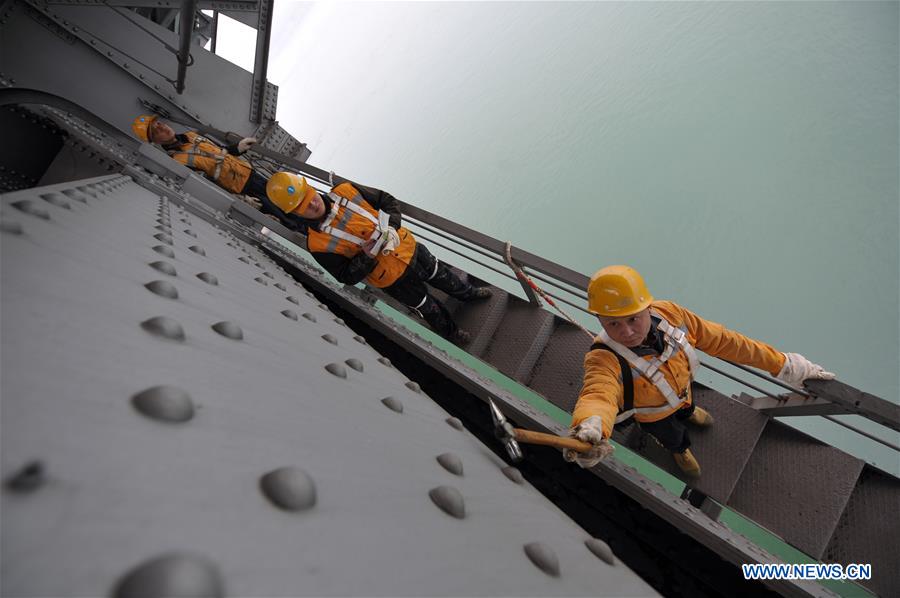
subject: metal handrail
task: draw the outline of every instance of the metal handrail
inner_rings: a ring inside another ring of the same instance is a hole
[[[497,260],[492,254],[501,255],[506,244],[484,234],[407,203],[400,201],[401,211],[407,219],[428,225],[441,231],[440,236],[453,242],[463,248]],[[586,288],[589,277],[512,246],[510,252],[514,261],[523,267],[528,267],[551,277],[555,280],[577,288]],[[332,186],[349,180],[303,162],[298,161],[264,148],[258,148],[257,152],[305,174],[316,181]],[[810,393],[792,387],[772,377],[742,365],[722,359],[720,360],[757,377],[806,397],[812,397]],[[775,399],[781,400],[785,397],[776,395],[706,363],[700,363],[706,368]],[[430,242],[508,278],[512,277],[463,253],[427,237],[423,237]],[[827,416],[823,416],[835,423],[891,448],[897,448],[892,444],[845,423]],[[558,297],[550,295],[558,300],[583,311],[581,307]],[[860,414],[872,421],[890,427],[896,424],[885,424],[864,414]],[[535,273],[528,274],[551,284],[549,280]],[[558,288],[577,296],[578,294],[554,284]],[[486,251],[479,250],[466,243],[474,245]]]

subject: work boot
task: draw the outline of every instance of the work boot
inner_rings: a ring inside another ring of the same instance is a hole
[[[489,287],[473,287],[473,290],[468,300],[470,301],[477,300],[483,300],[492,297],[493,294],[492,291]]]
[[[456,330],[451,339],[451,341],[458,346],[464,346],[468,344],[471,340],[471,334],[467,331],[460,328]]]
[[[710,427],[714,422],[714,418],[709,412],[698,406],[695,406],[694,411],[687,421],[699,427]]]
[[[700,467],[698,462],[689,449],[687,449],[682,453],[672,452],[673,456],[676,463],[683,472],[683,473],[689,477],[696,478],[700,477]]]

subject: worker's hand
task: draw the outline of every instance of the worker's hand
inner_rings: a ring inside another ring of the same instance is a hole
[[[376,234],[364,243],[362,247],[364,253],[368,256],[372,258],[377,257],[376,245],[378,244],[380,236]]]
[[[590,416],[570,431],[570,436],[593,445],[592,449],[586,452],[580,452],[569,449],[564,450],[563,456],[566,461],[577,463],[581,467],[587,469],[595,466],[602,460],[609,457],[614,451],[614,447],[603,437],[601,416]]]
[[[811,362],[802,355],[795,353],[784,353],[786,359],[784,365],[777,375],[776,378],[796,387],[802,386],[803,381],[807,379],[819,379],[830,380],[835,378],[835,374],[824,370],[820,365]]]
[[[239,195],[239,197],[243,202],[256,209],[261,210],[262,205],[260,200],[250,196],[246,195]]]
[[[398,247],[400,243],[400,239],[399,235],[395,229],[390,226],[385,233],[388,237],[383,246],[381,251],[383,255],[387,255]]]
[[[257,143],[257,139],[252,137],[248,137],[243,139],[238,143],[237,148],[239,153],[244,153],[254,145]]]

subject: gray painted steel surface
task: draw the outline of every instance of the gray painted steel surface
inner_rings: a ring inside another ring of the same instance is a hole
[[[179,573],[205,591],[235,595],[651,595],[653,590],[620,563],[605,563],[584,543],[591,538],[527,484],[514,484],[502,471],[505,464],[470,435],[447,424],[448,415],[365,344],[259,250],[121,176],[15,192],[2,197],[2,470],[8,484],[3,496],[2,594],[21,596],[129,595],[130,588],[149,585],[170,592]],[[392,410],[382,402],[390,397],[402,410]]]

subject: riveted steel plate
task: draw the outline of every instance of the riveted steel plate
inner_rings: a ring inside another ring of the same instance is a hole
[[[123,176],[17,192],[0,198],[2,390],[2,594],[18,596],[104,596],[129,594],[137,586],[171,593],[181,578],[211,594],[271,596],[322,595],[651,595],[655,592],[622,563],[609,566],[585,547],[589,536],[528,484],[513,484],[503,472],[505,464],[466,431],[447,425],[448,414],[381,357],[266,255],[217,224],[216,216],[185,209],[176,196],[161,198]]]
[[[583,367],[584,357],[593,341],[579,328],[557,319],[557,324],[548,342],[534,368],[528,384],[532,389],[546,397],[557,406],[568,412],[573,410],[582,386],[584,371]]]
[[[900,491],[900,480],[867,465],[864,469],[822,557],[823,561],[846,564],[855,563],[868,563],[872,565],[872,580],[861,582],[882,597],[893,595],[900,586],[900,518],[898,514],[897,496]]]
[[[530,303],[510,295],[505,312],[486,349],[483,358],[503,373],[515,379],[526,374],[520,371],[523,361],[529,360],[532,364],[537,357],[536,351],[542,350],[553,322],[553,315],[544,310],[535,309]]]
[[[776,421],[770,420],[728,504],[805,552],[816,558],[821,556],[849,499],[863,466],[862,461]]]

